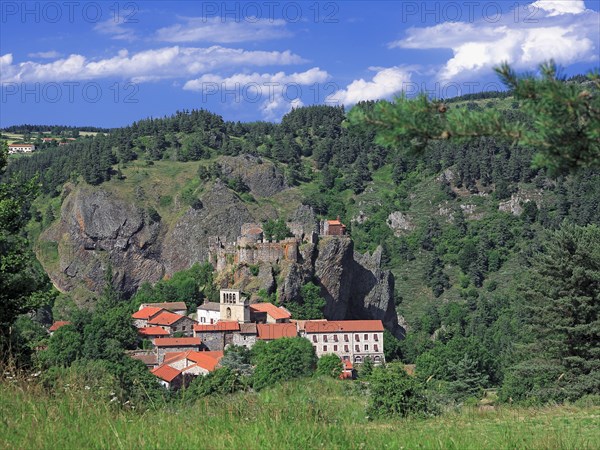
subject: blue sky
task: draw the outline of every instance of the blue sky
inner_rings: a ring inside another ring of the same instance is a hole
[[[383,2],[340,1],[336,2],[84,2],[0,2],[0,127],[25,123],[113,127],[125,125],[142,118],[169,115],[180,109],[204,108],[222,115],[227,120],[277,120],[294,106],[328,103],[350,105],[362,100],[389,98],[403,90],[410,94],[423,89],[440,98],[501,87],[491,68],[505,60],[521,71],[533,70],[542,62],[553,57],[569,75],[600,67],[600,2],[596,0],[479,1],[417,1]]]

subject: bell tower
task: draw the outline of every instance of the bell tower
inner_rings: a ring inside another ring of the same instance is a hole
[[[240,290],[234,289],[220,289],[220,320],[227,321],[236,321],[241,323],[250,322],[250,315],[249,302],[247,298],[242,296]]]

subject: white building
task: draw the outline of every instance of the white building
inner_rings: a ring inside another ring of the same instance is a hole
[[[380,320],[349,320],[347,321],[307,321],[304,325],[304,331],[300,333],[312,343],[318,357],[332,353],[338,355],[341,359],[355,363],[362,363],[368,356],[374,364],[380,364],[384,362],[383,336],[384,327]]]
[[[198,323],[203,324],[214,324],[220,320],[220,303],[214,302],[207,302],[197,307],[197,319]]]
[[[35,149],[35,145],[33,144],[9,144],[8,147],[9,149],[8,154],[25,153],[30,153],[34,151]]]

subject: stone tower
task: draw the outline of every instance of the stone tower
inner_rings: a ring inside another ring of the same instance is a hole
[[[250,322],[250,313],[249,302],[247,298],[241,296],[240,290],[234,289],[220,289],[220,320],[231,321],[236,321],[242,323]]]

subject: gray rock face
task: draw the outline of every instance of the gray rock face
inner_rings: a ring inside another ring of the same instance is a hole
[[[263,160],[255,156],[246,154],[234,157],[225,156],[220,158],[221,169],[224,176],[232,178],[239,176],[249,188],[251,193],[258,197],[269,197],[288,188],[284,175],[272,162]]]
[[[363,319],[380,319],[387,328],[399,338],[404,337],[404,330],[399,324],[394,302],[394,279],[391,272],[381,269],[381,247],[371,255],[362,255],[354,251],[352,239],[345,237],[327,237],[321,239],[318,245],[307,245],[301,248],[301,262],[291,265],[283,274],[283,279],[279,286],[278,299],[285,304],[300,296],[300,290],[303,284],[315,280],[321,288],[321,293],[326,301],[324,312],[326,318],[330,320]]]

